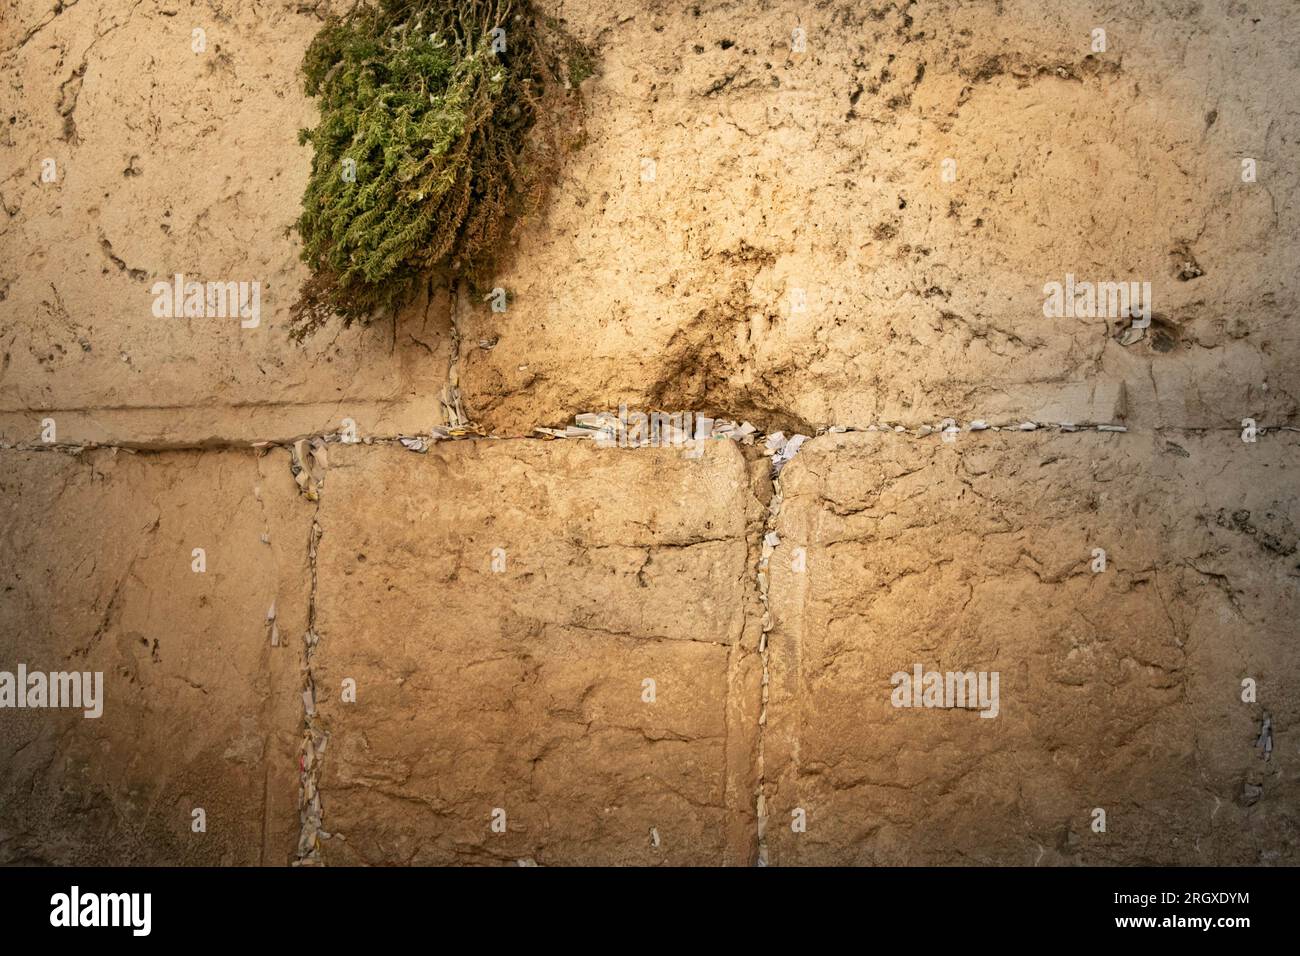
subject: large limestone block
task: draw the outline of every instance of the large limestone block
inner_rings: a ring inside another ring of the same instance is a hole
[[[270,439],[338,429],[341,417],[352,417],[365,434],[415,431],[440,422],[436,390],[446,379],[449,349],[447,296],[439,291],[421,297],[400,318],[363,328],[327,330],[299,348],[287,339],[288,312],[307,273],[294,227],[310,168],[310,148],[297,143],[298,130],[316,123],[316,108],[303,91],[298,64],[329,5],[237,2],[178,7],[160,1],[55,4],[49,0],[9,0],[0,48],[0,147],[5,157],[0,193],[0,438],[35,441],[46,413],[56,418],[64,441],[192,443],[216,439]],[[259,282],[260,323],[243,329],[239,317],[156,317],[153,283],[173,281],[176,274],[197,282]],[[195,29],[204,31],[203,51],[195,52]],[[42,178],[47,159],[54,164],[54,180]]]
[[[311,512],[296,495],[286,455],[221,452],[138,455],[104,450],[79,454],[0,451],[0,670],[102,672],[102,716],[89,719],[71,709],[0,709],[0,864],[286,865],[293,857],[298,831],[298,745],[302,730],[301,663],[309,593],[307,549]],[[206,813],[206,833],[192,832],[196,807]],[[204,550],[205,572],[193,571],[196,547]],[[271,607],[279,646],[272,646]]]
[[[769,648],[770,699],[764,745],[769,854],[776,864],[1246,864],[1295,862],[1300,856],[1300,792],[1297,788],[1300,655],[1292,631],[1300,606],[1300,509],[1294,477],[1300,445],[1293,433],[1272,433],[1249,445],[1234,432],[1165,436],[965,432],[952,444],[885,433],[826,436],[807,444],[785,471],[770,595],[776,624]],[[896,707],[892,676],[922,671],[999,673],[998,715],[987,719],[974,709]],[[1257,743],[1267,720],[1273,742],[1267,761]],[[1258,686],[1257,703],[1242,702],[1247,677]],[[1106,812],[1106,832],[1093,832],[1095,809]],[[806,571],[795,570],[794,548],[806,548]],[[806,833],[791,828],[797,808],[807,815]],[[1094,549],[1106,550],[1106,569],[1094,573]]]
[[[321,780],[327,862],[374,863],[747,863],[755,851],[755,747],[760,687],[753,547],[762,512],[750,482],[751,467],[735,444],[715,443],[698,459],[673,449],[603,450],[581,442],[483,441],[442,444],[421,457],[398,448],[345,449],[333,454],[322,500],[317,604],[320,641],[312,666],[321,728],[330,733]],[[505,833],[490,829],[497,808],[505,812]],[[355,702],[344,701],[345,680],[355,682]]]
[[[1092,52],[1096,14],[1068,0],[880,5],[767,3],[739,14],[734,4],[676,0],[650,12],[637,2],[563,5],[571,28],[601,48],[601,72],[582,85],[588,102],[585,145],[572,156],[543,218],[528,229],[497,280],[513,296],[504,315],[479,304],[465,328],[468,407],[496,431],[515,433],[621,403],[745,416],[772,429],[872,422],[1077,416],[1076,392],[1099,379],[1127,384],[1134,423],[1221,427],[1250,415],[1274,423],[1296,416],[1297,173],[1277,158],[1300,132],[1296,114],[1278,111],[1298,82],[1290,39],[1300,27],[1294,5],[1280,0],[1245,9],[1138,2],[1106,15],[1106,52]],[[1125,338],[1126,319],[1044,316],[1044,285],[1072,274],[1081,281],[1149,281],[1155,318],[1142,339]],[[1257,181],[1242,182],[1242,159],[1256,160]],[[791,50],[795,28],[804,31],[805,51]]]

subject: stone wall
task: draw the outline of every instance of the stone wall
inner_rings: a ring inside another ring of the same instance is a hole
[[[331,2],[0,0],[0,520],[0,669],[103,673],[103,714],[0,707],[0,863],[351,864],[1294,864],[1300,861],[1300,655],[1292,638],[1300,585],[1296,223],[1294,5],[1138,2],[1118,11],[1063,3],[542,2],[599,56],[559,182],[499,265],[508,310],[434,280],[397,318],[289,343],[285,325],[303,270],[293,227],[311,159],[296,132],[314,118],[295,69]],[[629,450],[535,432],[622,405],[751,420],[758,441]],[[152,285],[174,277],[263,282],[260,322],[154,316]],[[1153,321],[1043,315],[1045,282],[1149,281]],[[895,707],[896,674],[997,674],[997,717],[973,707]],[[774,480],[763,437],[779,430],[813,435]]]
[[[310,594],[307,549],[311,515],[299,506],[285,453],[184,452],[150,455],[103,449],[77,454],[5,451],[0,477],[0,578],[4,612],[0,617],[0,670],[65,671],[103,674],[102,716],[87,719],[79,709],[0,710],[0,863],[281,865],[290,861],[298,833],[297,754],[301,732],[302,642]],[[207,832],[194,833],[194,809],[205,811]]]
[[[663,448],[634,453],[594,449],[588,444],[507,441],[448,444],[421,458],[402,450],[351,450],[331,471],[320,514],[317,615],[321,642],[313,663],[322,727],[331,735],[320,783],[328,826],[346,837],[325,842],[331,861],[432,863],[532,859],[540,863],[740,863],[753,857],[757,706],[761,672],[752,545],[763,518],[738,446],[719,442],[697,459]],[[486,824],[495,809],[505,810],[506,832],[495,835]],[[344,703],[341,686],[350,677],[357,686],[356,703]]]
[[[855,864],[1251,864],[1295,860],[1300,827],[1295,745],[1281,745],[1283,730],[1300,718],[1300,655],[1289,637],[1300,605],[1300,521],[1293,474],[1300,439],[1293,433],[1254,446],[1222,433],[1155,440],[1125,434],[980,433],[947,444],[886,434],[827,436],[808,444],[783,474],[784,503],[776,527],[783,541],[772,564],[773,631],[765,752],[769,806],[776,823],[787,824],[794,807],[806,811],[807,833],[776,825],[770,831],[773,863]],[[987,719],[973,701],[965,710],[893,706],[891,676],[923,671],[999,673],[997,716]],[[1258,744],[1266,719],[1277,736],[1267,761]],[[1241,701],[1246,677],[1259,685],[1257,702]],[[788,558],[794,547],[807,550],[802,574]],[[1091,829],[1096,808],[1106,811],[1106,832]]]

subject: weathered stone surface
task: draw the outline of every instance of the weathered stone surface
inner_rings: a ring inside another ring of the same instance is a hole
[[[882,433],[827,436],[808,443],[782,475],[781,545],[773,559],[771,599],[776,622],[769,649],[770,699],[764,743],[769,854],[773,864],[1114,863],[1197,864],[1296,863],[1300,858],[1300,746],[1300,650],[1292,637],[1300,605],[1300,506],[1293,472],[1300,460],[1298,435],[1278,432],[1247,445],[1234,433],[1195,435],[985,433],[963,435],[952,445]],[[926,671],[1000,671],[1000,714],[987,720],[971,710],[894,708],[890,676],[920,663]],[[1267,716],[1274,746],[1267,762],[1255,745]],[[1258,681],[1258,704],[1242,703],[1244,678]],[[807,833],[790,829],[795,807],[807,812]],[[795,547],[807,548],[807,573],[793,571]],[[1107,551],[1107,570],[1092,573],[1093,548]],[[1090,829],[1098,806],[1108,814],[1105,834]]]
[[[297,497],[285,453],[177,453],[138,455],[105,450],[79,454],[0,451],[0,670],[103,672],[103,716],[87,720],[79,710],[0,709],[0,863],[282,865],[291,861],[297,839],[298,742],[302,731],[301,652],[308,600],[307,545],[311,511]],[[191,832],[193,808],[206,810],[207,833]],[[267,615],[274,604],[280,644],[273,648]],[[206,572],[192,571],[194,548],[206,551]]]
[[[318,647],[312,666],[322,726],[331,733],[321,779],[328,863],[434,863],[747,863],[753,857],[756,741],[760,676],[752,550],[762,518],[743,454],[732,443],[715,443],[694,460],[678,450],[602,450],[584,442],[500,441],[441,444],[422,457],[394,448],[343,449],[332,455],[319,518],[323,533],[318,562]],[[498,835],[489,828],[495,807],[506,811],[507,831]],[[346,679],[356,681],[356,703],[342,701]],[[655,681],[655,702],[642,701],[645,679]]]
[[[513,294],[506,315],[480,304],[464,326],[466,342],[498,341],[491,351],[469,348],[463,377],[471,411],[498,433],[521,433],[581,411],[629,405],[739,414],[769,428],[1012,417],[1031,418],[1087,382],[1125,382],[1134,423],[1225,427],[1248,415],[1272,423],[1295,419],[1300,385],[1296,370],[1297,172],[1275,159],[1280,144],[1300,137],[1299,114],[1277,110],[1298,83],[1292,44],[1300,13],[1284,0],[1242,8],[1141,1],[1107,12],[1107,52],[1090,51],[1096,13],[1074,3],[1010,0],[994,5],[944,1],[895,5],[770,3],[751,7],[678,0],[650,9],[637,0],[562,6],[571,27],[601,48],[601,73],[582,85],[589,102],[585,145],[571,160],[542,221],[526,231],[499,282]],[[1143,339],[1121,345],[1126,319],[1045,318],[1043,286],[1071,274],[1084,281],[1149,281],[1156,317]],[[1259,181],[1243,184],[1241,162],[1257,160]],[[790,51],[795,27],[805,30],[807,52]],[[955,161],[953,182],[942,179],[946,159]]]
[[[756,854],[755,794],[764,775],[772,863],[1297,862],[1297,687],[1295,435],[1273,433],[1247,446],[1228,428],[1297,421],[1297,169],[1283,161],[1300,134],[1294,99],[1300,10],[1286,0],[1218,5],[1138,0],[1106,14],[1107,51],[1088,49],[1096,12],[1062,0],[894,5],[538,0],[600,54],[562,180],[499,267],[509,311],[435,285],[397,319],[289,344],[284,323],[304,272],[293,227],[311,158],[295,134],[315,119],[297,72],[302,52],[335,0],[200,3],[0,1],[0,665],[104,670],[110,696],[104,718],[0,709],[0,862],[284,863],[293,853],[310,517],[281,453],[22,453],[52,417],[60,443],[219,446],[336,431],[350,417],[362,435],[418,434],[439,421],[442,387],[461,382],[468,414],[503,437],[620,404],[742,416],[768,429],[891,421],[1127,422],[1129,435],[963,434],[954,445],[894,435],[821,437],[788,466],[772,578],[767,733],[757,737],[762,696],[755,584],[767,464],[727,444],[702,459],[532,441],[454,443],[419,456],[390,447],[330,448],[318,566],[320,721],[335,733],[323,760],[327,862],[751,863]],[[891,708],[889,675],[912,666],[1000,670],[1001,715]],[[1125,336],[1121,319],[1044,318],[1042,285],[1065,278],[1151,281],[1156,318],[1143,336]],[[261,280],[262,323],[154,317],[151,284],[179,273],[196,280]],[[1268,762],[1253,749],[1266,714],[1275,738]],[[270,648],[264,615],[275,601],[283,646]],[[189,833],[192,806],[208,809],[208,835]],[[1240,702],[1242,678],[1259,681],[1259,704]],[[188,570],[196,546],[208,548],[207,575]],[[809,811],[808,833],[789,831],[794,806]],[[809,548],[807,573],[790,572],[795,546]],[[507,833],[489,832],[492,808],[507,810]],[[1089,571],[1094,546],[1108,550],[1108,571]],[[1108,810],[1108,833],[1088,829],[1096,806]],[[339,700],[344,677],[359,682],[355,705]],[[1242,159],[1258,161],[1258,183],[1241,182]]]
[[[161,2],[52,4],[46,0],[8,0],[0,58],[0,140],[6,159],[0,190],[0,437],[13,442],[36,440],[45,413],[56,418],[64,441],[195,443],[215,439],[269,439],[338,429],[342,417],[352,417],[364,434],[414,432],[441,422],[436,396],[447,375],[449,312],[445,292],[412,304],[398,320],[350,330],[332,329],[299,348],[286,338],[289,309],[306,274],[294,228],[310,166],[310,149],[297,143],[298,129],[315,123],[315,110],[302,88],[298,65],[328,6],[284,2],[199,4],[182,16]],[[188,280],[261,282],[260,326],[242,329],[238,318],[161,318],[154,316],[152,286],[179,273]],[[195,28],[206,31],[203,53],[191,49]],[[55,161],[56,181],[42,181],[42,163]]]
[[[1269,424],[1296,420],[1297,172],[1275,157],[1300,135],[1295,113],[1278,110],[1298,81],[1289,39],[1300,27],[1293,4],[1272,0],[1244,9],[1137,1],[1107,19],[1107,51],[1091,51],[1094,14],[1071,3],[1012,0],[991,7],[948,0],[903,7],[769,3],[738,18],[732,3],[540,2],[599,50],[599,71],[582,84],[587,123],[545,208],[501,261],[498,281],[512,296],[504,316],[480,301],[461,323],[466,409],[496,434],[517,435],[621,402],[744,416],[768,427],[1030,417],[1077,406],[1078,390],[1095,381],[1126,385],[1133,424],[1223,427],[1249,415]],[[279,438],[335,430],[346,416],[368,434],[417,433],[442,420],[437,400],[452,352],[449,296],[438,288],[391,323],[323,333],[300,349],[284,339],[288,310],[305,275],[293,226],[310,162],[295,133],[315,116],[299,80],[300,55],[333,3],[201,3],[187,20],[158,2],[52,5],[45,0],[3,0],[10,31],[0,42],[0,142],[13,160],[0,183],[0,440],[31,441],[49,413],[67,440],[156,444]],[[1085,281],[1150,281],[1157,318],[1139,340],[1124,339],[1123,319],[1045,319],[1043,285],[1072,274]],[[151,284],[179,273],[194,279],[263,282],[262,326],[243,330],[231,319],[156,319]],[[1242,159],[1256,160],[1258,182],[1242,183]],[[789,49],[795,25],[806,31],[806,52]],[[191,50],[193,28],[206,30],[206,51]],[[56,162],[57,180],[41,181],[44,160]]]

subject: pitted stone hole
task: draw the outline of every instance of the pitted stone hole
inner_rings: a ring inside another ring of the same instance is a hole
[[[1164,329],[1156,329],[1151,336],[1151,347],[1153,351],[1164,353],[1172,351],[1177,343],[1176,338]]]
[[[1153,314],[1151,327],[1148,331],[1148,340],[1152,350],[1159,353],[1167,353],[1172,351],[1181,344],[1182,330],[1178,324],[1159,314]]]
[[[1183,343],[1183,329],[1179,322],[1165,315],[1153,313],[1151,317],[1150,326],[1146,328],[1139,328],[1133,325],[1133,319],[1127,316],[1119,317],[1113,324],[1112,338],[1122,346],[1131,346],[1144,341],[1151,351],[1161,354],[1167,354],[1174,351]]]

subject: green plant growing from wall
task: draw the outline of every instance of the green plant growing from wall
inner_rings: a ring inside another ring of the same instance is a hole
[[[590,64],[590,53],[536,15],[529,0],[375,0],[327,21],[310,45],[303,60],[306,92],[320,100],[320,124],[299,136],[315,150],[298,228],[304,242],[303,258],[312,270],[292,311],[291,335],[300,341],[338,314],[346,325],[392,312],[413,296],[422,277],[438,270],[474,279],[486,270],[512,222],[537,204],[558,163],[555,135],[574,64]]]

